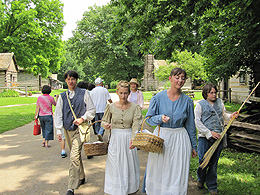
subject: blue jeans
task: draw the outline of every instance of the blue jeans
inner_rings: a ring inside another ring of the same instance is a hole
[[[220,156],[223,146],[223,142],[222,140],[214,153],[211,158],[207,166],[203,169],[202,170],[199,166],[197,170],[198,181],[204,183],[205,181],[208,188],[209,191],[217,191],[217,168],[218,160]],[[215,140],[216,139],[211,138],[209,141],[207,138],[203,137],[199,137],[198,140],[198,150],[199,164],[202,164],[202,159],[204,155],[213,144],[214,144]]]
[[[41,127],[42,131],[43,138],[45,138],[45,140],[52,140],[54,139],[53,124],[53,116],[51,115],[47,115],[45,116],[39,116],[40,122]]]
[[[94,129],[97,135],[98,134],[99,134],[103,136],[104,132],[104,131],[103,127],[102,127],[100,122],[96,122],[98,123],[95,123],[95,129]],[[95,116],[95,121],[102,120],[104,113],[96,113]]]

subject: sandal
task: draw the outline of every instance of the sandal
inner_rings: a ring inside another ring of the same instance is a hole
[[[45,147],[45,142],[43,142],[42,145],[42,147]]]
[[[44,146],[47,148],[48,148],[52,147],[49,145]]]

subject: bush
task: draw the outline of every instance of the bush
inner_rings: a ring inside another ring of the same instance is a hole
[[[0,97],[19,97],[19,93],[16,91],[12,90],[8,90],[4,89],[2,92],[1,90]]]
[[[118,82],[119,81],[112,81],[110,84],[110,88],[112,89],[116,89]]]
[[[107,90],[111,93],[115,93],[116,91],[116,89],[109,89]]]

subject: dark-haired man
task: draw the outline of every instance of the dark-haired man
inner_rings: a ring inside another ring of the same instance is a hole
[[[196,127],[198,131],[198,148],[199,164],[202,164],[203,160],[202,160],[204,155],[208,150],[212,146],[216,140],[220,138],[221,134],[224,129],[224,120],[230,120],[233,116],[238,117],[238,113],[236,112],[227,115],[225,107],[221,99],[217,97],[217,89],[216,85],[212,83],[207,83],[203,88],[202,93],[204,100],[199,101],[194,110],[195,114],[195,121]],[[209,163],[206,168],[202,169],[199,167],[197,170],[198,182],[198,186],[201,190],[204,186],[204,182],[207,185],[209,192],[213,195],[217,194],[217,166],[219,157],[223,147],[223,139],[217,148],[215,152],[211,158]]]
[[[85,89],[77,88],[78,73],[71,70],[65,73],[64,78],[68,86],[68,91],[62,93],[58,99],[56,108],[55,113],[55,124],[57,131],[57,136],[60,141],[62,138],[61,129],[64,128],[65,137],[66,137],[67,144],[70,150],[70,158],[69,179],[68,186],[67,195],[74,195],[74,189],[76,189],[85,182],[85,177],[84,170],[82,162],[81,154],[82,144],[80,140],[78,125],[82,124],[84,121],[88,121],[94,119],[96,109],[90,97],[89,93]],[[68,101],[66,93],[67,92],[73,109],[78,119],[74,119]]]

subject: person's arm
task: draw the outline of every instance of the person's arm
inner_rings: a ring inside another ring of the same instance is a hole
[[[131,140],[133,140],[135,135],[135,132],[140,130],[141,129],[142,119],[142,113],[141,109],[139,105],[137,105],[134,112],[134,116],[132,126],[132,133]]]
[[[38,119],[38,116],[40,108],[37,104],[36,106],[35,115],[35,119]]]
[[[81,122],[87,121],[85,120],[89,121],[92,120],[95,116],[96,110],[95,106],[88,92],[89,91],[85,91],[84,97],[84,101],[86,105],[86,111],[83,116],[80,117],[84,120]]]
[[[139,92],[140,100],[140,106],[142,110],[144,103],[144,99],[143,94],[140,90]]]
[[[108,90],[105,88],[106,90],[107,97],[107,101],[111,104],[113,102],[110,95]]]
[[[56,100],[54,106],[58,105],[57,104],[57,102],[59,95],[59,94],[56,95]]]
[[[107,104],[105,109],[101,124],[102,127],[107,130],[110,129],[111,129],[111,122],[112,114],[110,108],[110,104]]]
[[[62,135],[62,131],[61,130],[63,127],[63,118],[62,120],[63,116],[62,110],[63,106],[63,101],[61,97],[62,96],[60,96],[57,101],[56,107],[55,110],[54,119],[54,123],[57,133],[58,140],[60,135],[61,136]]]
[[[153,97],[150,102],[149,108],[147,114],[146,113],[146,118],[149,117],[151,117],[146,120],[147,122],[147,123],[151,125],[151,126],[155,126],[160,125],[163,123],[163,119],[165,115],[164,115],[157,113],[159,112],[158,110],[158,106],[154,97]]]
[[[202,134],[208,139],[212,137],[211,131],[203,124],[201,120],[202,110],[201,105],[198,103],[195,108],[194,110],[195,118],[195,124],[198,131]]]
[[[192,148],[194,152],[193,152],[195,156],[193,157],[197,156],[195,154],[197,150],[197,146],[196,129],[194,119],[194,105],[192,100],[191,99],[188,103],[187,112],[187,118],[185,122],[185,127],[188,133],[191,143]]]

